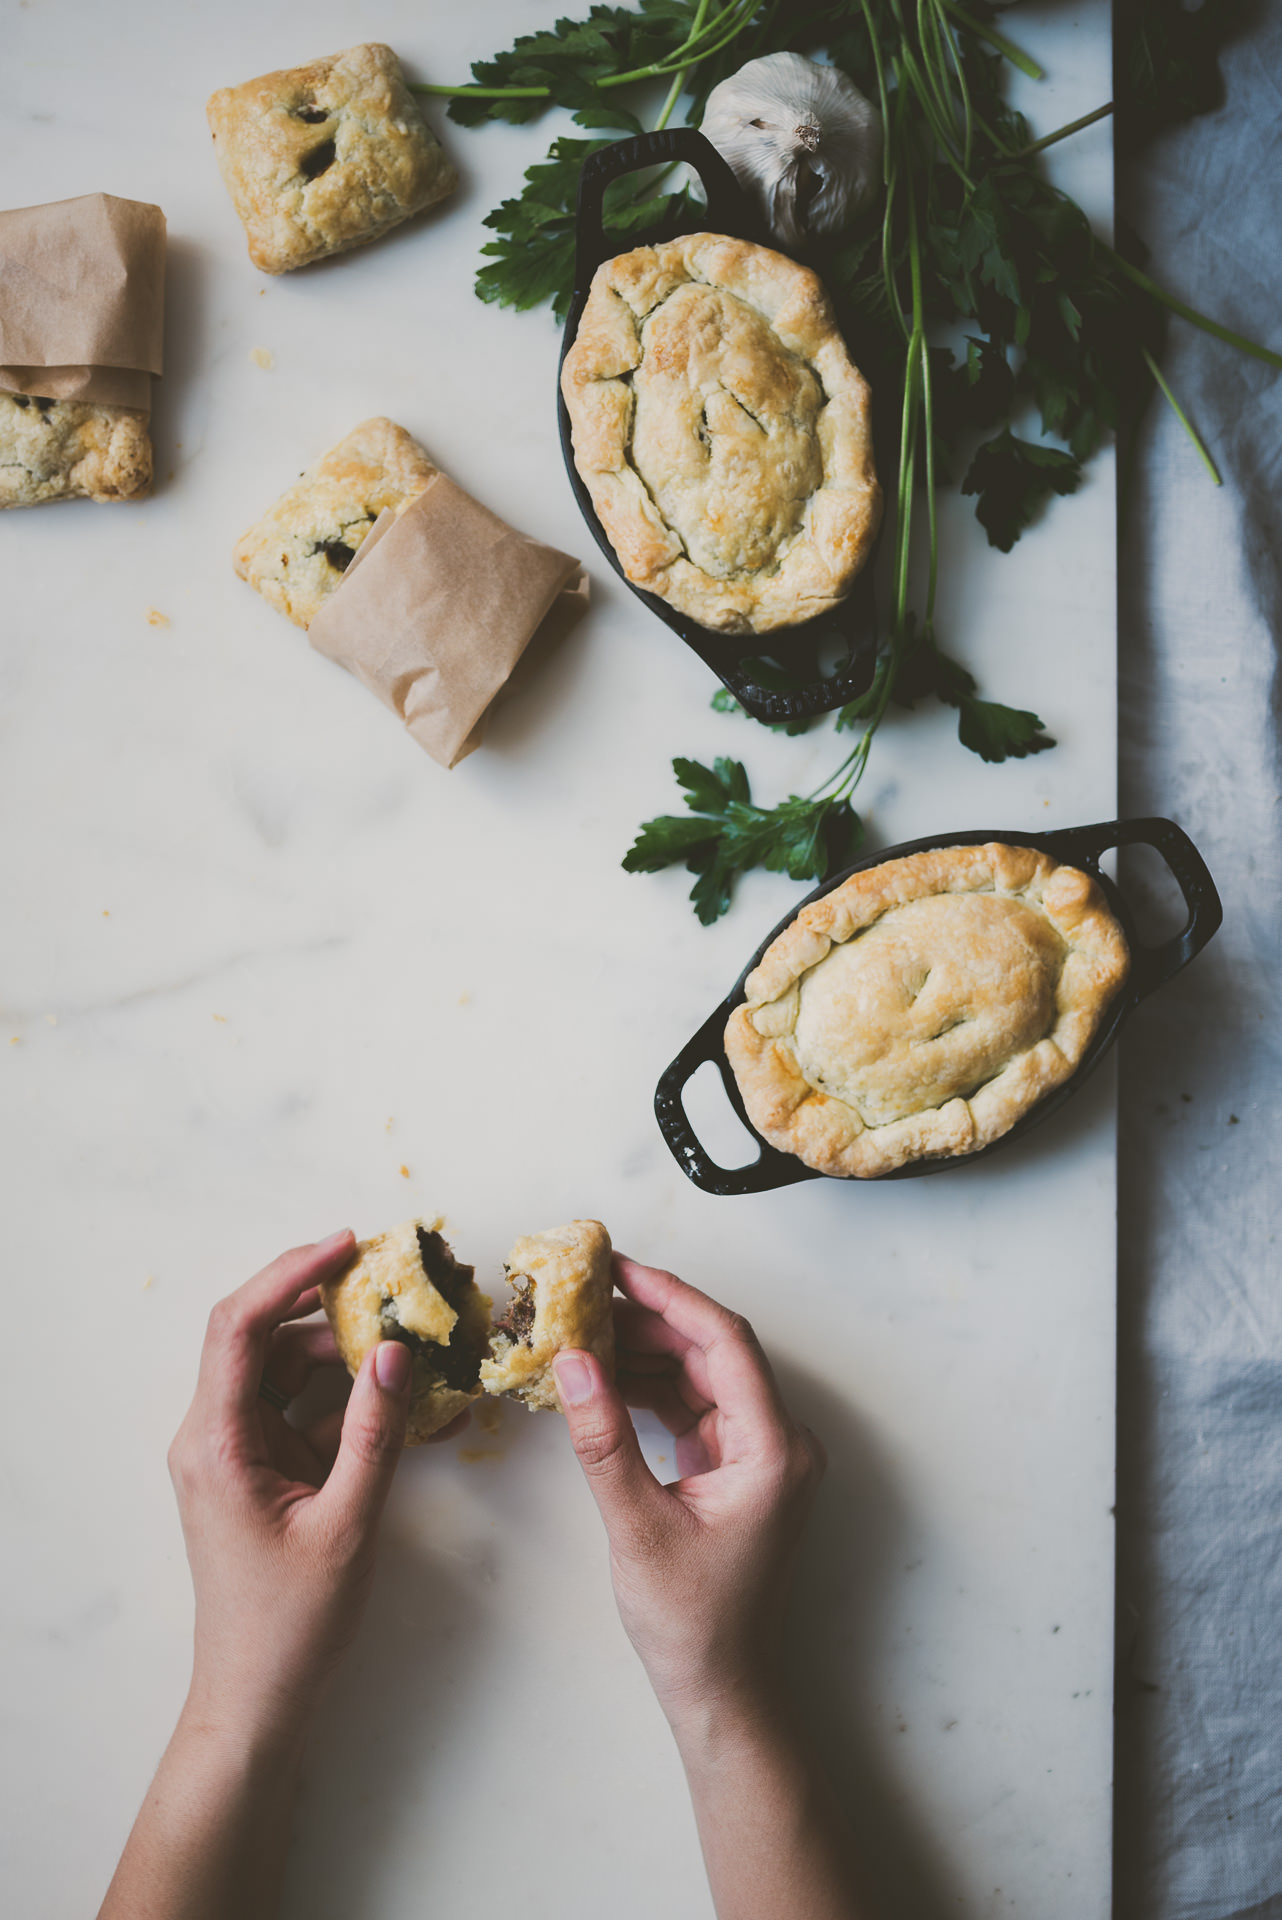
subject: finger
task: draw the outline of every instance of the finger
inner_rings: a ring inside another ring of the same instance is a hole
[[[627,1406],[594,1355],[571,1349],[558,1353],[553,1363],[562,1410],[568,1423],[572,1443],[609,1535],[626,1530],[668,1497],[645,1464]]]
[[[339,1408],[320,1416],[301,1430],[306,1442],[326,1469],[331,1469],[338,1452],[346,1409]]]
[[[281,1256],[234,1293],[216,1304],[211,1314],[200,1363],[196,1399],[206,1418],[216,1424],[230,1415],[245,1421],[254,1409],[270,1336],[306,1291],[350,1262],[355,1242],[348,1229],[314,1245],[298,1248]]]
[[[311,1376],[319,1367],[343,1364],[328,1322],[322,1321],[299,1325],[285,1325],[275,1330],[270,1336],[261,1377],[291,1399],[301,1392]]]
[[[677,1384],[669,1377],[635,1374],[629,1371],[620,1371],[616,1382],[619,1393],[628,1407],[653,1413],[670,1433],[677,1437],[697,1424],[701,1416],[700,1410],[691,1408],[682,1395]]]
[[[409,1409],[412,1357],[407,1347],[396,1340],[378,1341],[366,1355],[353,1384],[343,1420],[339,1448],[322,1496],[323,1503],[346,1529],[362,1534],[378,1524],[404,1444]]]
[[[726,1413],[726,1458],[776,1451],[780,1438],[791,1432],[792,1425],[768,1361],[748,1321],[664,1270],[648,1268],[622,1255],[615,1254],[614,1283],[630,1299],[658,1314],[669,1328],[692,1343],[682,1362],[695,1387]]]
[[[321,1305],[319,1287],[309,1287],[299,1298],[295,1304],[281,1319],[286,1322],[301,1319],[318,1311]]]

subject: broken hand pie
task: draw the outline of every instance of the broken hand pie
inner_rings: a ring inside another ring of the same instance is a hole
[[[993,1142],[1077,1067],[1130,966],[1126,938],[1092,877],[1027,847],[991,843],[921,852],[862,871],[802,912],[772,944],[745,983],[745,1002],[731,1013],[724,1045],[751,1123],[768,1142],[826,1175],[869,1178],[921,1158],[967,1155]]]
[[[843,601],[868,556],[881,519],[881,492],[873,468],[869,388],[850,359],[818,276],[778,252],[724,235],[701,233],[622,254],[599,267],[562,372],[562,391],[573,432],[574,462],[627,579],[713,630],[758,634],[811,619]]]
[[[342,1358],[354,1377],[368,1349],[383,1339],[396,1339],[411,1348],[413,1363],[407,1444],[421,1444],[484,1393],[517,1395],[531,1408],[561,1408],[550,1363],[556,1352],[571,1346],[593,1351],[612,1375],[614,1355],[610,1237],[598,1221],[578,1221],[518,1240],[506,1264],[518,1292],[501,1320],[491,1328],[491,1300],[476,1287],[473,1268],[459,1263],[440,1234],[441,1219],[411,1221],[358,1245],[355,1261],[338,1279],[322,1283],[320,1296]]]

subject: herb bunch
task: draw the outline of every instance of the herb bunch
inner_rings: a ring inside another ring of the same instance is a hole
[[[1037,65],[995,26],[992,7],[939,0],[641,0],[637,8],[599,4],[474,65],[471,86],[422,88],[448,97],[451,118],[470,126],[492,118],[525,123],[553,104],[568,108],[588,138],[558,137],[518,194],[493,211],[476,291],[483,299],[526,309],[548,300],[562,319],[572,295],[578,179],[586,156],[643,125],[623,95],[666,81],[659,128],[683,100],[687,122],[698,125],[710,89],[749,59],[779,50],[825,55],[881,107],[885,199],[846,234],[809,252],[878,401],[877,443],[899,447],[887,500],[891,555],[889,608],[869,689],[837,713],[835,729],[858,737],[833,774],[811,793],[759,808],[739,760],[673,761],[687,811],[647,821],[623,863],[629,871],[652,871],[680,861],[696,876],[691,899],[705,924],[727,911],[737,875],[755,866],[817,880],[853,856],[864,829],[851,801],[888,708],[932,696],[957,709],[961,743],[992,762],[1039,752],[1054,744],[1036,713],[981,698],[971,673],[942,650],[936,632],[938,487],[949,479],[971,498],[990,544],[1008,552],[1051,497],[1072,493],[1102,441],[1135,419],[1154,382],[1172,403],[1215,479],[1215,468],[1157,368],[1169,310],[1282,368],[1282,361],[1177,302],[1094,234],[1080,207],[1046,180],[1039,160],[1044,149],[1111,111],[1111,105],[1038,139],[1004,97],[1009,63],[1037,78]],[[1151,116],[1196,110],[1214,99],[1211,27],[1173,0],[1123,0],[1123,59]],[[605,194],[604,226],[622,251],[654,233],[698,229],[702,205],[663,173],[616,179]],[[767,659],[753,664],[767,684],[789,685],[788,665]],[[959,353],[936,342],[961,324],[966,345]],[[913,573],[925,574],[921,612],[909,605]],[[1041,421],[1041,441],[1016,431],[1030,411]]]

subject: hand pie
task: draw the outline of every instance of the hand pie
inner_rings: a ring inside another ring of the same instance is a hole
[[[87,402],[65,401],[0,390],[0,508],[29,506],[65,498],[87,497],[101,503],[143,499],[150,492],[152,480],[152,450],[146,413],[136,409]]]
[[[766,1141],[828,1175],[870,1178],[920,1158],[966,1155],[991,1143],[1075,1070],[1129,969],[1126,939],[1093,878],[1030,848],[993,843],[918,853],[859,872],[806,909],[771,945],[745,983],[745,1002],[730,1015],[724,1045],[750,1120]]]
[[[370,1347],[384,1339],[396,1339],[411,1348],[413,1364],[407,1445],[423,1443],[484,1392],[519,1396],[531,1408],[561,1409],[550,1364],[555,1353],[570,1345],[595,1352],[612,1375],[614,1353],[609,1235],[596,1221],[578,1221],[518,1240],[506,1264],[518,1292],[501,1319],[491,1328],[491,1300],[474,1285],[474,1268],[460,1264],[440,1234],[441,1218],[413,1220],[358,1245],[355,1260],[338,1279],[321,1283],[321,1298],[343,1360],[354,1377]]]
[[[575,463],[628,580],[712,629],[733,633],[762,633],[803,622],[840,604],[867,558],[880,523],[881,493],[873,467],[867,383],[850,360],[821,282],[814,274],[776,251],[706,232],[621,254],[598,268],[562,376],[562,391],[572,427]]]
[[[464,1410],[481,1392],[478,1375],[490,1328],[490,1300],[474,1286],[474,1269],[460,1264],[440,1234],[441,1219],[411,1221],[358,1245],[356,1261],[337,1279],[321,1283],[321,1297],[341,1355],[354,1378],[368,1349],[382,1339],[396,1339],[410,1348],[413,1364],[407,1445],[420,1444]]]
[[[590,1351],[613,1373],[614,1343],[610,1236],[600,1222],[579,1219],[564,1226],[518,1239],[504,1265],[515,1293],[490,1335],[490,1357],[481,1363],[480,1380],[485,1393],[515,1395],[531,1409],[562,1409],[551,1363],[556,1353],[570,1347]]]
[[[391,47],[371,42],[299,68],[274,72],[212,95],[206,109],[222,176],[247,234],[251,261],[262,271],[277,275],[374,239],[454,191],[458,176],[425,122]]]
[[[306,629],[337,584],[384,507],[402,513],[439,473],[408,432],[383,416],[362,423],[312,465],[238,541],[233,557],[235,569],[261,596],[298,625]]]

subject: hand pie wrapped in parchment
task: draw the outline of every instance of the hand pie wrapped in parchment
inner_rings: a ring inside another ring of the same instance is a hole
[[[564,593],[586,601],[586,579],[577,560],[513,529],[443,475],[405,429],[380,416],[364,422],[316,462],[236,544],[235,571],[276,608],[305,629],[314,648],[345,667],[399,717],[427,753],[450,768],[480,744],[485,714],[543,620]]]
[[[150,491],[153,461],[148,426],[152,378],[162,371],[166,224],[161,208],[104,194],[0,213],[0,509],[84,496],[102,503],[141,499]]]

